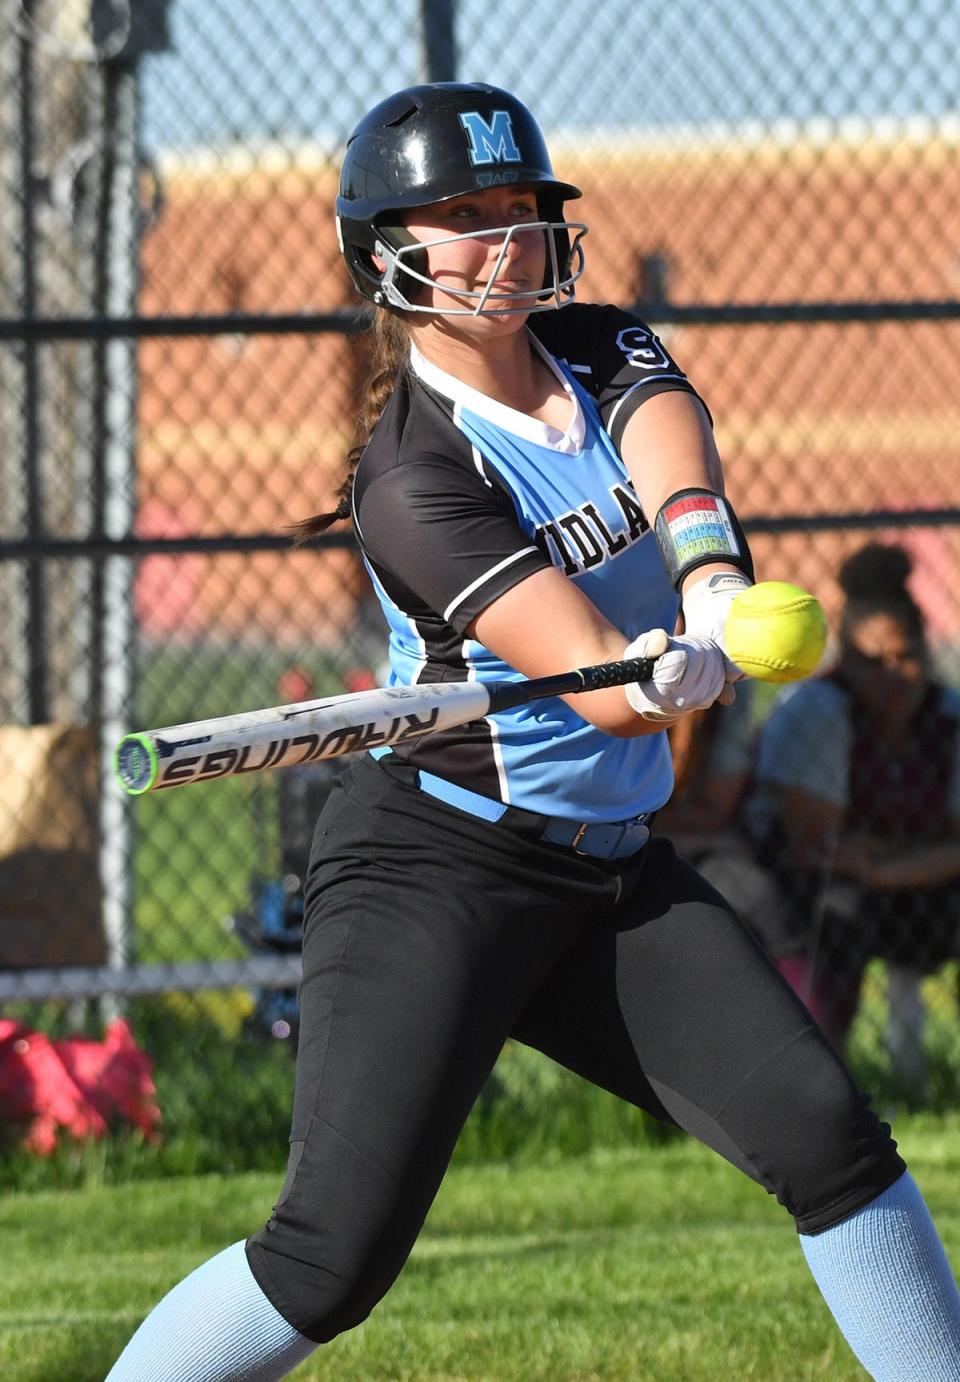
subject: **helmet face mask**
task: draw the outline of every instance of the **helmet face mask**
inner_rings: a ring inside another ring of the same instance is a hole
[[[399,91],[368,113],[351,136],[343,162],[336,211],[340,247],[355,287],[368,301],[409,311],[449,315],[483,315],[550,310],[574,300],[574,285],[585,267],[581,241],[588,227],[563,220],[563,201],[581,196],[578,188],[556,180],[542,134],[529,111],[511,93],[481,84],[437,83]],[[450,239],[504,239],[490,283],[494,282],[513,236],[532,229],[544,234],[548,263],[541,292],[493,293],[489,289],[455,291],[426,275],[427,248]],[[419,242],[403,226],[408,211],[511,184],[526,186],[536,195],[539,220]],[[429,286],[451,300],[450,306],[417,302]]]
[[[536,221],[442,237],[422,242],[409,237],[410,243],[395,246],[389,242],[386,227],[375,243],[374,252],[385,265],[371,299],[379,305],[389,305],[411,312],[450,315],[518,314],[550,310],[574,300],[574,286],[584,271],[584,254],[580,243],[588,228],[581,223]],[[434,246],[458,241],[501,239],[502,245],[485,287],[481,289],[455,288],[442,284],[425,272],[426,251]],[[544,282],[539,291],[491,292],[510,247],[517,234],[538,232],[544,235],[548,260]],[[417,303],[418,286],[433,288],[455,303],[472,302],[476,306]],[[567,242],[563,250],[558,252],[557,240],[561,235]],[[569,245],[568,229],[578,231],[573,244]],[[562,272],[561,254],[565,261]]]

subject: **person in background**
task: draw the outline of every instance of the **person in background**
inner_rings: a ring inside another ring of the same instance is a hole
[[[842,1331],[876,1378],[960,1382],[960,1295],[927,1208],[889,1133],[824,1037],[739,918],[647,822],[669,797],[673,778],[665,728],[690,712],[730,698],[739,676],[718,641],[730,600],[753,580],[749,552],[724,488],[708,413],[684,374],[645,324],[615,305],[572,303],[584,229],[563,217],[580,190],[557,179],[534,116],[511,93],[484,84],[434,83],[397,92],[367,114],[347,145],[337,206],[340,243],[355,286],[372,306],[380,354],[338,507],[304,522],[306,536],[350,517],[390,630],[391,685],[511,679],[651,653],[658,658],[649,680],[553,699],[355,757],[333,789],[317,825],[306,889],[300,1038],[287,1176],[268,1222],[188,1275],[151,1313],[114,1367],[109,1382],[270,1382],[371,1313],[403,1268],[443,1178],[461,1129],[508,1039],[518,1039],[707,1144],[777,1197],[793,1217],[808,1264]],[[668,639],[682,601],[686,632]]]
[[[764,857],[776,864],[784,891],[793,903],[793,936],[802,935],[802,946],[780,965],[836,1047],[843,1048],[857,1010],[864,971],[870,957],[881,957],[888,965],[888,1044],[897,1079],[919,1100],[923,1090],[921,977],[957,953],[957,926],[960,915],[960,695],[940,683],[934,674],[924,618],[907,585],[912,562],[903,547],[872,542],[853,554],[838,573],[844,599],[835,664],[828,673],[787,690],[763,726],[758,756],[756,793],[748,811]]]
[[[758,736],[754,684],[746,680],[737,684],[736,702],[728,706],[717,705],[685,716],[668,730],[674,769],[674,790],[667,804],[657,815],[654,833],[668,837],[677,849],[725,898],[778,961],[795,945],[789,924],[791,912],[782,899],[774,872],[758,857],[743,821],[743,806],[752,784]]]

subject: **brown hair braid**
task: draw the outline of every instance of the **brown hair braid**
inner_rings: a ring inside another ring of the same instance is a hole
[[[309,517],[296,523],[292,529],[295,543],[299,544],[323,532],[335,522],[351,517],[351,494],[355,468],[392,393],[406,368],[410,347],[410,331],[407,314],[388,308],[379,308],[374,314],[371,332],[369,378],[363,389],[362,401],[356,420],[354,444],[347,453],[347,470],[343,480],[335,492],[339,501],[335,509]]]

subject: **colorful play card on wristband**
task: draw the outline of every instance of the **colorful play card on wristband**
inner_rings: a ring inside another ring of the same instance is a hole
[[[671,501],[664,507],[662,514],[666,521],[674,550],[678,569],[682,569],[688,562],[707,555],[715,555],[719,557],[740,556],[740,547],[724,501],[720,496],[703,493],[694,493]]]

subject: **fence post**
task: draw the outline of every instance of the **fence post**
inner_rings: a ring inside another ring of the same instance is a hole
[[[454,0],[420,0],[419,7],[420,31],[419,36],[421,77],[424,82],[451,81],[456,79],[456,54],[454,32]]]
[[[112,771],[112,748],[133,720],[136,685],[134,608],[135,560],[125,555],[104,555],[94,559],[91,643],[91,716],[100,740],[100,862],[104,927],[109,964],[122,969],[132,958],[133,831],[131,805],[118,793]],[[123,318],[135,311],[139,260],[139,239],[136,179],[139,158],[138,81],[135,62],[124,59],[104,63],[104,154],[100,177],[94,312]],[[136,496],[136,443],[137,345],[127,339],[100,340],[95,344],[93,442],[90,458],[93,534],[109,538],[125,538],[134,528]]]

